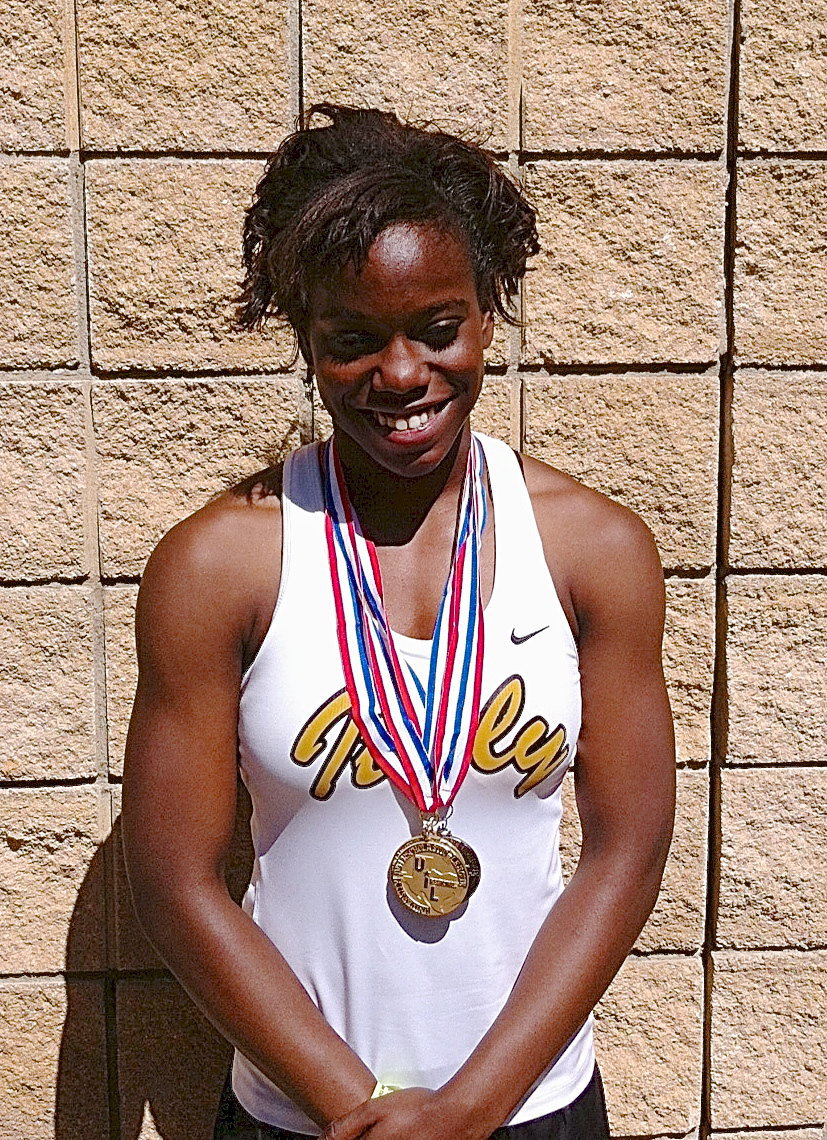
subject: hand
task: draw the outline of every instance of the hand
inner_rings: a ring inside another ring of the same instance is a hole
[[[370,1140],[433,1140],[484,1140],[489,1132],[483,1132],[439,1091],[416,1087],[401,1090],[364,1102],[345,1116],[330,1124],[322,1135],[321,1140],[359,1140],[364,1137]]]

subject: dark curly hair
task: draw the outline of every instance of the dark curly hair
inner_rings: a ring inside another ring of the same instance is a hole
[[[285,318],[300,336],[305,326],[315,282],[351,263],[359,273],[377,236],[388,226],[400,222],[435,224],[458,237],[469,250],[481,309],[499,314],[509,324],[519,323],[510,309],[529,257],[538,251],[535,215],[519,187],[483,148],[441,130],[402,123],[393,113],[322,103],[314,104],[268,161],[243,226],[244,277],[237,316],[241,327],[260,327],[270,317]],[[323,126],[311,125],[319,115],[330,120]]]

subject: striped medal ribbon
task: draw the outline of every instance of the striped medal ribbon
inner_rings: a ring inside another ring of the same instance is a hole
[[[325,445],[322,458],[326,536],[341,658],[353,719],[374,762],[420,811],[423,832],[402,845],[391,860],[390,881],[397,898],[410,911],[428,917],[444,916],[458,909],[477,887],[480,876],[479,860],[469,846],[447,831],[446,814],[468,771],[479,715],[484,637],[480,574],[481,535],[485,524],[484,456],[480,442],[473,434],[460,499],[451,565],[436,621],[426,687],[406,662],[400,662],[385,610],[381,574],[374,544],[364,536],[351,504],[338,453],[332,440]]]

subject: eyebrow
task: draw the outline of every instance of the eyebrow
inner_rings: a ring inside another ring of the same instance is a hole
[[[320,320],[342,320],[358,322],[372,319],[365,313],[338,306],[334,308],[323,309],[319,316]],[[467,313],[468,309],[467,299],[461,298],[451,298],[439,302],[420,311],[415,315],[420,319],[426,319],[447,308],[456,307]]]

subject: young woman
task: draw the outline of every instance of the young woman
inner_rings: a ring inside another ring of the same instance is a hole
[[[592,1045],[590,1012],[628,953],[654,904],[671,833],[674,787],[672,730],[660,659],[665,590],[654,542],[639,518],[565,475],[469,429],[496,316],[505,318],[536,241],[533,211],[509,177],[481,149],[444,133],[405,126],[389,114],[320,105],[270,160],[246,220],[243,324],[287,318],[333,422],[332,440],[295,451],[281,470],[268,471],[196,512],[165,536],[149,561],[140,592],[137,623],[140,675],[127,752],[123,820],[128,870],[138,913],[155,945],[196,1002],[236,1048],[232,1085],[223,1098],[216,1137],[325,1136],[339,1140],[482,1140],[486,1138],[598,1140],[609,1135]],[[254,876],[241,909],[228,896],[221,871],[233,829],[238,765],[253,802]],[[576,872],[564,890],[558,853],[561,783],[576,754],[574,778],[584,840]]]

